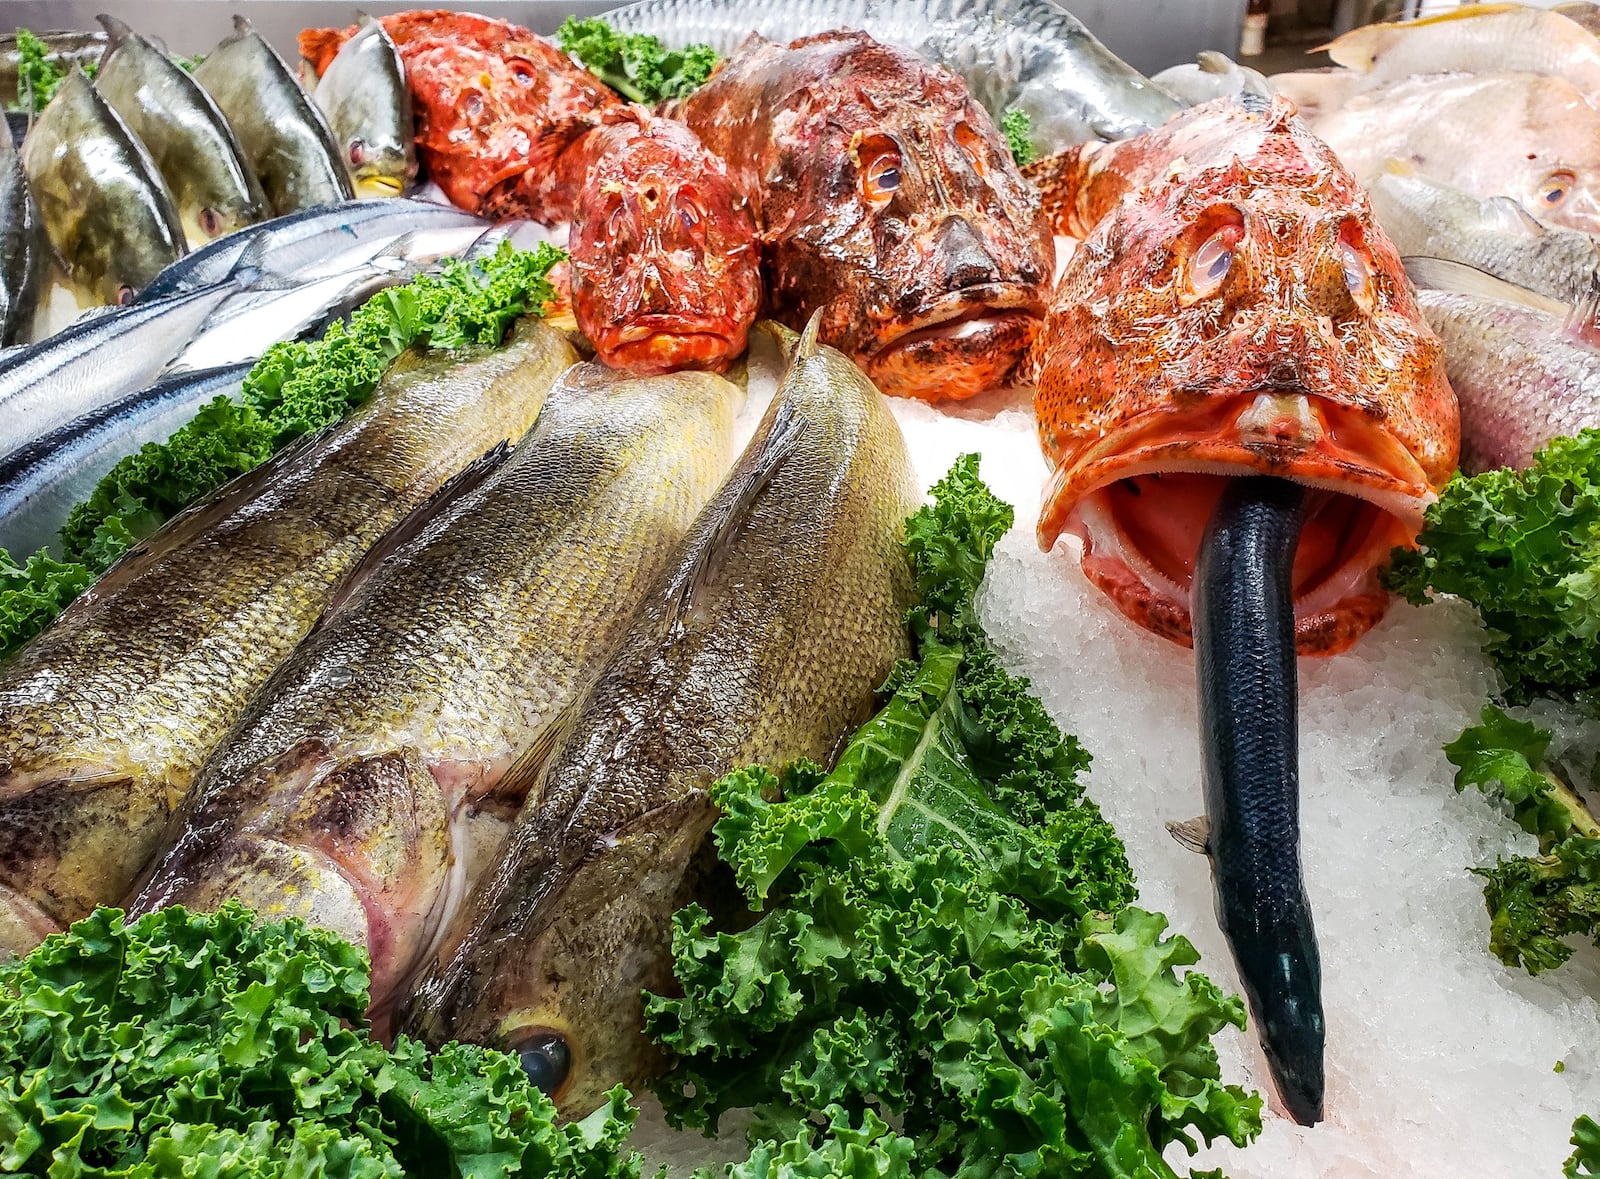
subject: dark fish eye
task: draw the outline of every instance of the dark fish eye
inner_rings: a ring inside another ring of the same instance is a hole
[[[360,165],[365,157],[365,145],[363,140],[358,137],[350,141],[348,152],[350,163],[354,165]]]
[[[201,210],[199,216],[200,229],[209,237],[217,236],[221,228],[222,220],[220,214],[214,209],[207,207]]]
[[[475,118],[481,115],[484,109],[484,103],[480,94],[472,93],[465,98],[464,109],[469,117]]]
[[[567,1081],[571,1066],[571,1051],[564,1037],[550,1032],[537,1036],[519,1049],[518,1053],[521,1064],[531,1083],[547,1095],[555,1095]]]
[[[692,197],[680,193],[676,201],[678,215],[685,229],[692,231],[699,225],[702,219],[702,212]]]
[[[125,306],[129,305],[133,302],[136,292],[133,287],[126,285],[121,285],[116,292],[116,300],[118,305]]]
[[[1577,180],[1573,173],[1564,170],[1555,172],[1546,178],[1539,190],[1541,202],[1547,207],[1556,207],[1564,202]]]
[[[865,137],[854,149],[852,154],[860,169],[862,194],[867,205],[874,210],[881,209],[889,203],[901,185],[902,178],[900,149],[889,136],[879,134]]]

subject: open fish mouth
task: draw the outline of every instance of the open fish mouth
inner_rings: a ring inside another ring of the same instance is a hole
[[[1297,650],[1304,656],[1343,652],[1382,617],[1388,600],[1378,578],[1393,548],[1413,545],[1425,509],[1437,496],[1415,456],[1361,413],[1300,394],[1246,393],[1195,408],[1155,411],[1104,437],[1072,464],[1059,469],[1046,489],[1037,535],[1046,549],[1065,531],[1084,541],[1083,571],[1133,621],[1186,646],[1191,645],[1191,591],[1200,538],[1228,478],[1254,474],[1274,475],[1313,488],[1293,568]]]
[[[888,340],[866,358],[865,368],[883,390],[925,399],[964,398],[1008,383],[1042,323],[1045,307],[1037,292],[1028,288],[998,284],[964,290],[948,295],[892,330]]]
[[[594,341],[598,351],[611,365],[642,374],[660,373],[688,367],[720,372],[745,348],[745,333],[736,333],[726,322],[707,319],[700,320],[677,316],[653,315],[636,318],[620,330],[608,333]]]

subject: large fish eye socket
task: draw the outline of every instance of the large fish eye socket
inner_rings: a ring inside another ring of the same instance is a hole
[[[1370,270],[1365,259],[1357,248],[1349,241],[1341,241],[1338,246],[1338,256],[1345,284],[1351,294],[1360,297],[1366,292],[1371,280]]]
[[[1194,294],[1202,296],[1213,294],[1220,288],[1231,268],[1234,256],[1234,246],[1238,238],[1237,227],[1227,226],[1211,234],[1194,253],[1189,263],[1189,282]]]
[[[686,193],[680,193],[677,197],[675,203],[678,216],[684,228],[691,232],[696,230],[703,219],[703,213],[698,204],[692,196]]]
[[[885,135],[869,136],[859,147],[857,157],[860,169],[862,194],[868,206],[874,210],[881,209],[889,203],[901,184],[901,156],[897,145]]]
[[[537,1036],[518,1050],[519,1060],[531,1083],[547,1095],[555,1095],[567,1081],[571,1066],[571,1053],[565,1037],[552,1033],[545,1033]]]
[[[1576,177],[1572,172],[1563,170],[1550,174],[1540,186],[1539,195],[1541,206],[1545,208],[1558,207],[1566,200],[1576,182]]]
[[[126,285],[122,285],[117,289],[116,296],[117,305],[124,306],[130,305],[133,302],[136,292],[133,287]]]
[[[352,139],[349,144],[348,153],[349,160],[352,165],[359,166],[365,160],[365,145],[363,139],[358,137]]]
[[[222,228],[222,218],[217,211],[209,207],[201,208],[198,219],[201,230],[209,237],[215,237]]]

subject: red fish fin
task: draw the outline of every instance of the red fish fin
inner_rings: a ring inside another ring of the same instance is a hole
[[[1084,208],[1093,178],[1088,162],[1103,145],[1095,142],[1075,146],[1055,155],[1038,160],[1023,169],[1023,174],[1039,191],[1044,210],[1055,234],[1080,239],[1086,236],[1096,220],[1085,217]]]

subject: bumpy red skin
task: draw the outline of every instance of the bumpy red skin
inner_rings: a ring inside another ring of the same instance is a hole
[[[1036,194],[1022,179],[996,127],[956,75],[858,32],[836,31],[782,46],[752,37],[700,90],[671,108],[727,166],[735,186],[749,196],[761,238],[768,299],[774,317],[798,328],[822,308],[821,338],[854,358],[886,393],[925,398],[962,398],[1010,382],[1044,314],[1055,250]],[[898,155],[898,188],[870,200],[866,168],[886,156]],[[956,320],[990,318],[952,335]]]
[[[421,10],[384,17],[380,21],[396,44],[404,64],[415,113],[417,150],[428,173],[456,206],[493,218],[528,218],[549,224],[569,219],[577,193],[571,169],[563,166],[563,158],[584,134],[622,104],[613,92],[559,49],[519,26],[466,13]],[[301,54],[320,75],[344,41],[355,32],[355,27],[343,30],[306,30],[300,34]]]
[[[1085,539],[1084,569],[1136,622],[1184,644],[1190,643],[1189,590],[1200,536],[1224,475],[1271,473],[1337,494],[1316,494],[1295,564],[1298,647],[1303,655],[1344,650],[1381,617],[1388,601],[1376,578],[1392,545],[1413,543],[1423,510],[1456,467],[1460,437],[1457,405],[1444,374],[1441,345],[1422,318],[1394,246],[1376,225],[1366,195],[1323,143],[1305,130],[1284,98],[1250,109],[1228,98],[1180,113],[1158,130],[1119,144],[1078,148],[1034,167],[1058,231],[1081,237],[1035,345],[1036,411],[1042,447],[1054,466],[1037,533],[1046,550],[1066,530]],[[1214,293],[1193,258],[1221,227],[1238,235],[1230,264]]]
[[[734,190],[725,168],[685,126],[632,105],[620,120],[590,133],[566,161],[583,175],[573,213],[569,241],[573,307],[579,328],[594,345],[599,359],[613,367],[645,375],[688,368],[722,371],[746,348],[748,332],[760,307],[762,287],[754,220],[747,201]]]

